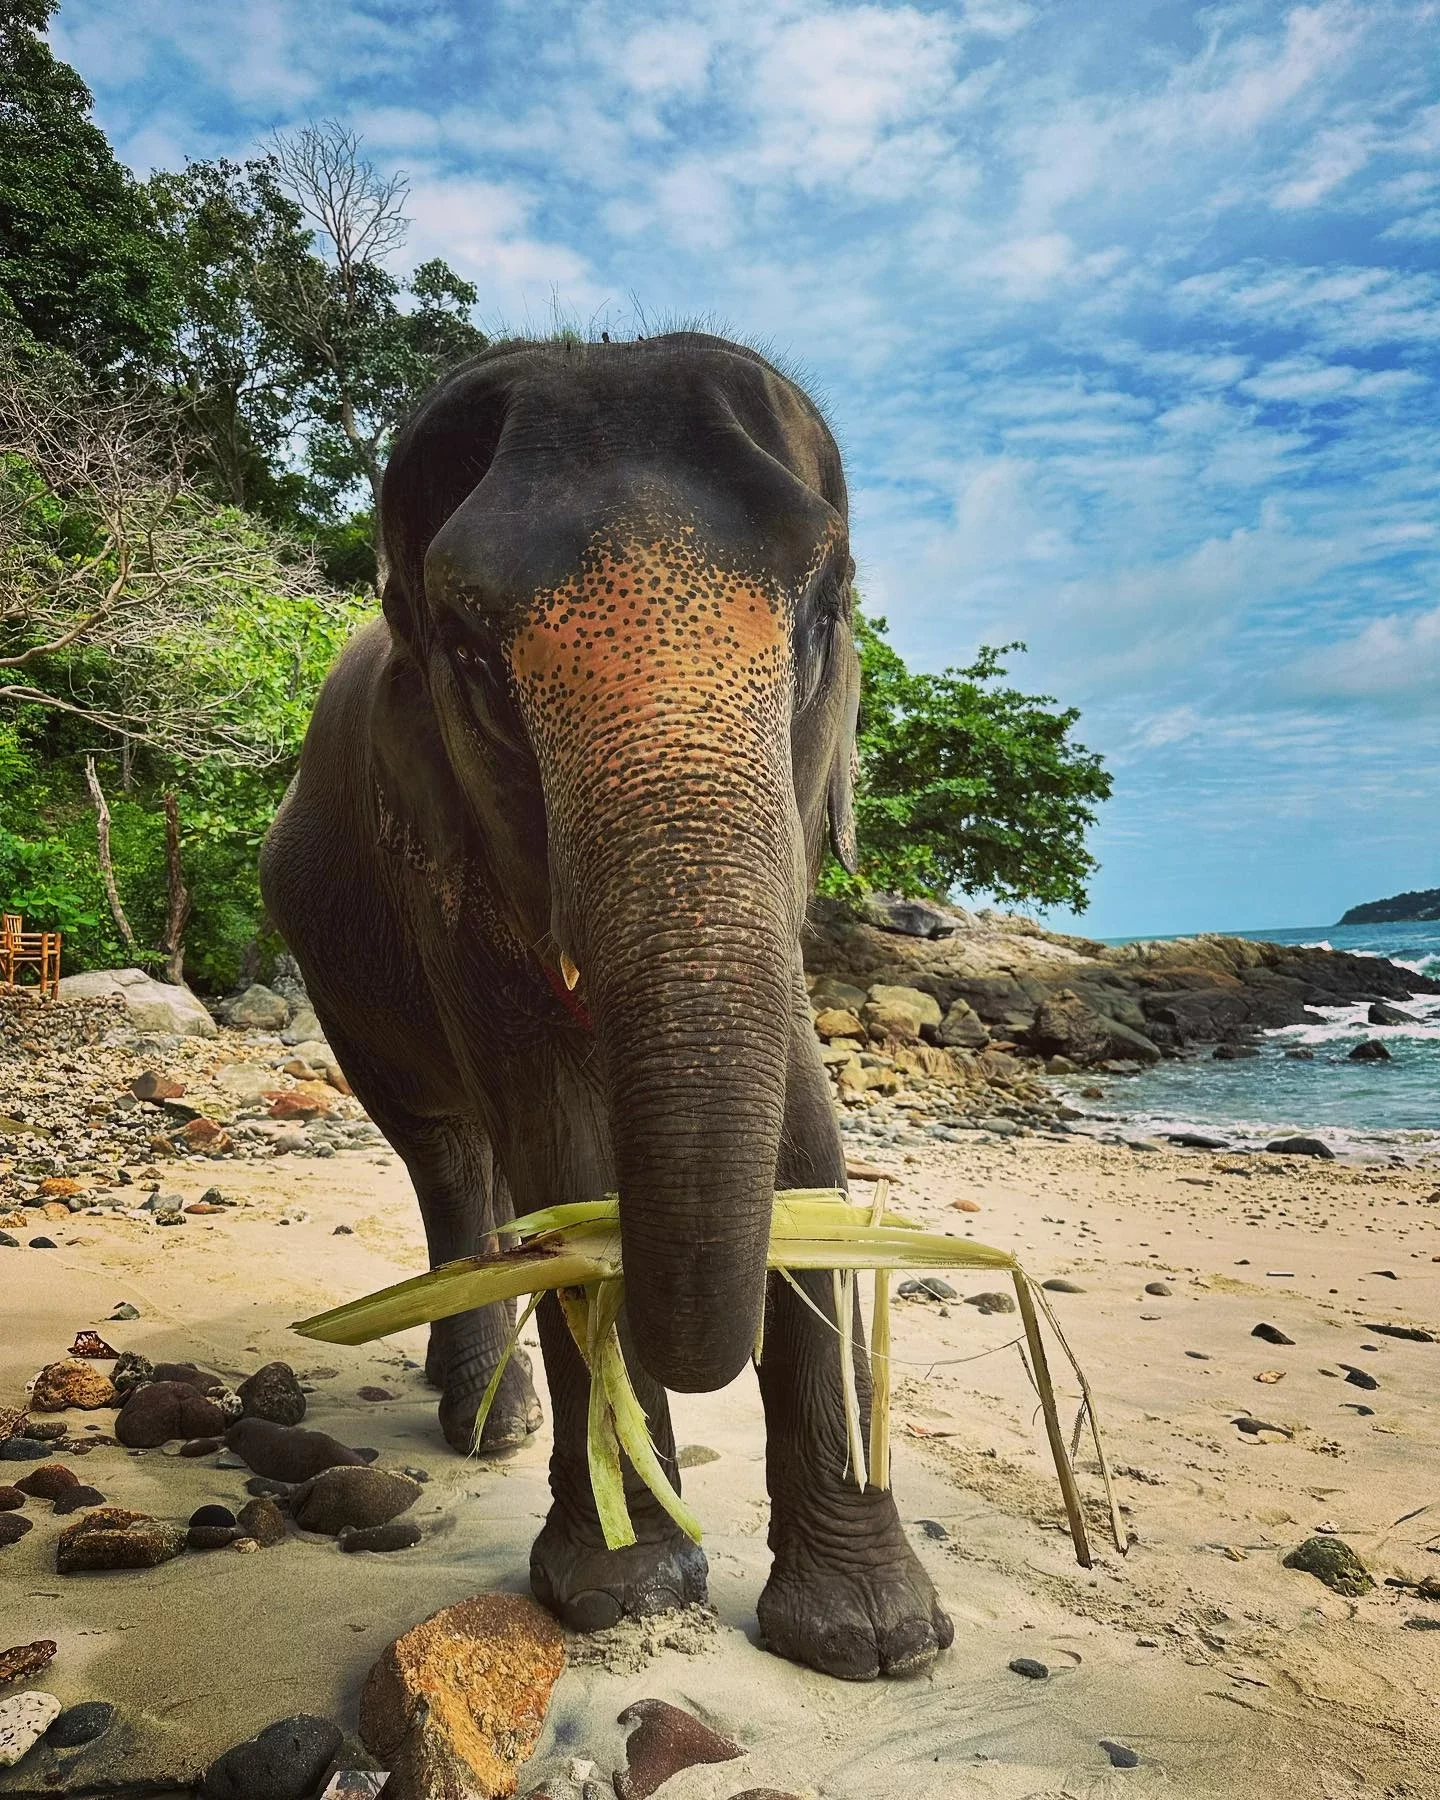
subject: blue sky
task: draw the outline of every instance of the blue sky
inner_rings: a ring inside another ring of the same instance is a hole
[[[1440,578],[1440,5],[1421,3],[1219,4],[990,0],[948,5],[684,4],[314,0],[63,0],[53,41],[96,91],[98,119],[137,170],[251,151],[268,131],[331,115],[361,130],[376,162],[409,172],[414,220],[406,258],[442,254],[479,285],[485,319],[548,327],[554,315],[621,333],[701,313],[793,359],[826,399],[848,457],[861,587],[909,660],[930,667],[967,660],[979,642],[1028,641],[1016,678],[1083,708],[1082,738],[1108,756],[1117,784],[1094,842],[1103,864],[1084,925],[1098,935],[1327,922],[1353,901],[1440,882]]]

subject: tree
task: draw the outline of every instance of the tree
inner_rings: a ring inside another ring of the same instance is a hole
[[[115,158],[107,139],[89,117],[93,98],[75,71],[55,58],[42,37],[57,0],[0,0],[0,321],[19,342],[66,350],[97,374],[125,359],[149,359],[165,341],[175,319],[165,256],[155,236],[145,193]]]
[[[382,176],[361,156],[358,136],[333,121],[273,140],[275,178],[312,226],[321,253],[271,268],[263,309],[271,326],[288,341],[309,411],[308,455],[311,474],[321,490],[335,502],[361,484],[369,492],[377,588],[382,588],[386,571],[378,521],[381,480],[389,439],[423,393],[450,367],[484,347],[487,338],[468,318],[478,291],[437,258],[420,265],[405,289],[384,262],[404,241],[408,228],[403,209],[408,191],[403,175]]]
[[[1112,784],[1100,758],[1069,738],[1079,714],[1073,707],[1056,711],[1054,699],[996,685],[1006,675],[1004,656],[1025,646],[982,647],[970,665],[933,674],[911,672],[888,640],[885,619],[866,619],[857,607],[854,620],[862,668],[862,697],[857,741],[860,769],[855,811],[861,863],[858,876],[850,877],[831,861],[821,883],[826,892],[855,895],[874,888],[944,899],[955,888],[1008,900],[1085,908],[1087,880],[1097,865],[1084,846],[1085,832],[1095,821],[1095,803],[1108,797]]]
[[[311,637],[350,623],[355,607],[325,585],[308,553],[249,516],[213,502],[187,474],[190,446],[165,397],[137,392],[95,394],[74,365],[52,356],[28,367],[0,365],[0,702],[65,712],[119,741],[142,743],[182,764],[217,756],[233,764],[269,762],[279,755],[293,722],[273,691],[276,668],[300,670]]]

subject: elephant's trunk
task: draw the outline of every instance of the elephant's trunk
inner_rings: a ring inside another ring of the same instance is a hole
[[[771,593],[706,563],[692,542],[595,558],[581,583],[550,603],[517,638],[511,654],[545,790],[556,928],[562,950],[575,962],[602,1053],[620,1201],[627,1302],[635,1345],[646,1368],[668,1388],[694,1391],[720,1387],[742,1368],[752,1348],[763,1301],[765,1258],[784,1101],[804,881],[789,746],[790,666],[786,618]]]

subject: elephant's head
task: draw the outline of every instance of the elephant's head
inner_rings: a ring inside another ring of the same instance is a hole
[[[732,1377],[750,1354],[763,1301],[765,1253],[783,1114],[805,902],[829,832],[842,858],[853,858],[850,790],[859,676],[850,623],[851,565],[841,460],[820,414],[799,388],[753,354],[717,339],[688,334],[634,345],[517,345],[475,365],[464,404],[490,418],[485,470],[430,542],[424,565],[430,687],[455,716],[446,733],[457,759],[502,743],[513,751],[475,793],[494,833],[532,833],[549,916],[531,921],[538,952],[578,988],[603,1053],[632,1330],[643,1363],[672,1389],[712,1389]]]

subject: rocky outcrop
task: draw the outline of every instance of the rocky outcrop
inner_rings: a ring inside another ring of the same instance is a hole
[[[1061,1057],[1071,1064],[1142,1063],[1195,1047],[1235,1042],[1259,1030],[1320,1021],[1313,1008],[1367,1002],[1382,1005],[1418,994],[1440,993],[1440,982],[1388,961],[1305,946],[1260,943],[1213,934],[1116,946],[1048,932],[1021,917],[944,908],[945,935],[922,935],[897,927],[895,904],[871,905],[861,917],[824,898],[813,901],[803,943],[815,1009],[854,1012],[871,1042],[926,1043],[972,1050],[1002,1042],[1039,1057]],[[940,1017],[916,1003],[927,995]],[[897,989],[918,997],[898,1004]]]

